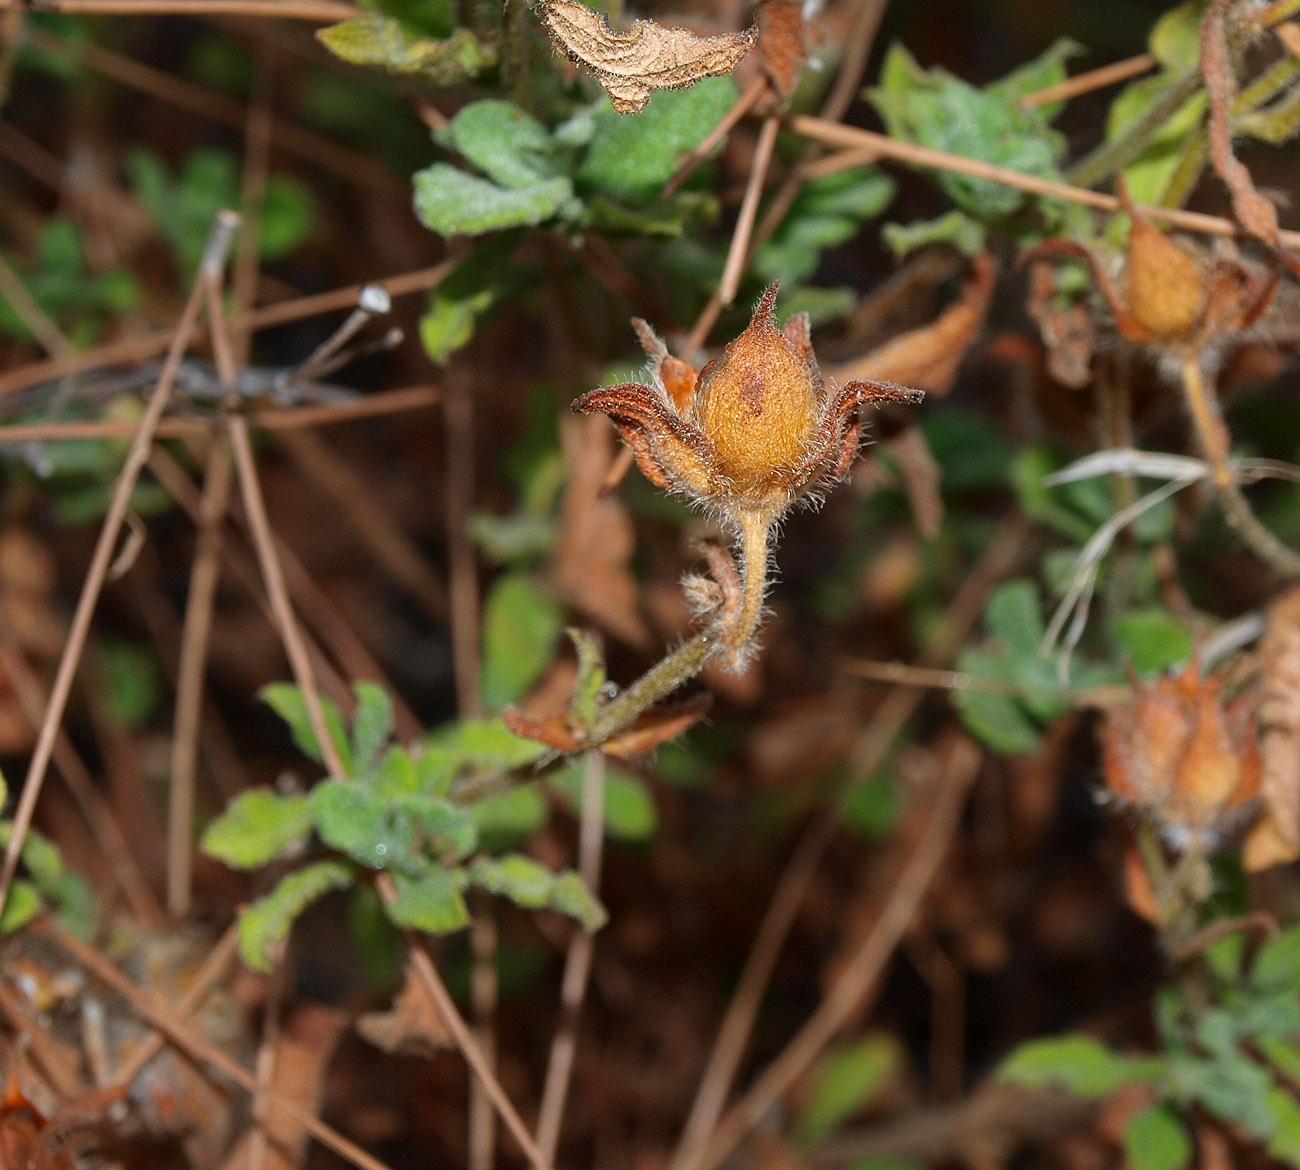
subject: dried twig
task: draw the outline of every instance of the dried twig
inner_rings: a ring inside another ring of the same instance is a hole
[[[590,973],[595,941],[591,932],[578,928],[571,935],[561,986],[561,1020],[550,1050],[537,1127],[537,1142],[544,1155],[553,1162],[557,1150],[573,1067],[579,1017]],[[604,755],[598,750],[587,752],[584,762],[579,849],[579,872],[593,895],[599,891],[604,834]]]
[[[0,905],[7,897],[50,759],[77,668],[135,484],[147,460],[159,421],[166,406],[181,356],[192,335],[204,295],[215,282],[239,222],[234,212],[221,212],[211,232],[197,276],[158,381],[115,486],[70,627],[68,637],[51,690],[49,705],[36,742],[14,818],[13,828],[0,875]]]

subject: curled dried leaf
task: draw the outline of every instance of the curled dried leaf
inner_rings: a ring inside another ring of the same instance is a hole
[[[1201,30],[1200,65],[1209,99],[1208,137],[1213,167],[1232,193],[1234,213],[1242,226],[1271,248],[1278,242],[1278,220],[1276,208],[1259,193],[1248,170],[1232,153],[1232,107],[1237,94],[1237,85],[1230,54],[1226,24],[1235,0],[1214,0],[1207,11]]]
[[[1257,713],[1257,726],[1262,756],[1261,792],[1268,812],[1281,838],[1295,850],[1300,849],[1300,589],[1291,589],[1274,603],[1261,645],[1264,691]]]
[[[615,111],[632,114],[643,109],[655,89],[687,88],[703,78],[729,73],[752,50],[758,34],[754,28],[740,34],[700,37],[686,29],[665,27],[649,21],[636,20],[628,33],[615,33],[602,17],[578,0],[541,0],[540,8],[545,25],[559,49],[576,62],[590,68],[610,95]]]
[[[791,97],[802,73],[807,56],[807,40],[802,3],[797,0],[763,0],[758,9],[759,50],[763,71],[771,85],[784,103]]]

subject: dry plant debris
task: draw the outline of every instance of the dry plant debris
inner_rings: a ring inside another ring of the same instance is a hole
[[[628,33],[613,33],[605,19],[579,0],[543,0],[539,6],[543,20],[557,47],[570,59],[590,69],[609,94],[615,111],[631,114],[643,110],[654,90],[687,88],[703,78],[730,73],[751,50],[758,39],[755,28],[742,33],[702,37],[684,28],[668,28],[648,20],[636,20]]]

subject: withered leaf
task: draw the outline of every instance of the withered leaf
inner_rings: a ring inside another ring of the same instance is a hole
[[[806,34],[802,3],[797,0],[763,0],[758,11],[759,47],[764,73],[783,101],[789,99],[798,83],[807,57]]]
[[[943,397],[950,390],[961,362],[983,323],[994,288],[996,266],[986,253],[972,260],[971,274],[958,300],[928,325],[905,333],[861,357],[826,370],[832,382],[842,383],[855,380],[876,380],[914,386]]]
[[[636,20],[628,33],[614,33],[603,18],[578,0],[541,0],[540,9],[544,22],[558,48],[577,63],[590,67],[603,87],[609,92],[614,109],[622,114],[642,111],[654,89],[687,88],[703,78],[729,73],[755,45],[756,31],[702,38],[683,28],[667,28],[649,21]]]
[[[356,1021],[356,1031],[371,1044],[390,1054],[429,1056],[454,1045],[452,1039],[428,995],[419,982],[412,965],[408,962],[402,987],[396,996],[390,1010],[367,1012]]]

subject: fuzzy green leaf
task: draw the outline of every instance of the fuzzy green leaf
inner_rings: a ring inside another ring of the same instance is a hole
[[[34,884],[24,879],[19,878],[12,881],[2,909],[0,909],[0,933],[7,933],[17,930],[26,925],[42,912],[43,906],[42,899]]]
[[[988,232],[980,222],[960,210],[952,210],[936,218],[907,224],[887,223],[882,226],[882,238],[898,259],[919,248],[936,244],[950,246],[965,256],[974,256],[984,250]]]
[[[853,1044],[833,1049],[820,1059],[812,1074],[812,1088],[802,1112],[795,1124],[795,1132],[802,1141],[812,1145],[825,1138],[856,1112],[867,1105],[898,1076],[903,1067],[903,1058],[896,1038],[884,1033],[874,1033]]]
[[[604,657],[594,638],[579,628],[570,627],[565,630],[576,651],[578,668],[570,710],[570,717],[577,727],[589,727],[596,717],[601,693],[607,681]]]
[[[754,256],[753,271],[764,284],[778,279],[785,283],[799,283],[811,277],[817,269],[822,251],[843,243],[855,236],[864,222],[877,216],[893,198],[896,186],[892,179],[874,166],[839,172],[812,180],[804,185],[777,229]]]
[[[352,726],[351,742],[354,776],[365,777],[372,773],[379,759],[379,754],[393,734],[392,700],[382,686],[374,682],[360,681],[352,685],[357,704]]]
[[[499,579],[489,593],[484,607],[482,684],[483,700],[488,707],[499,708],[520,698],[537,680],[553,658],[556,644],[563,627],[563,611],[527,574],[512,573]]]
[[[728,77],[703,78],[689,89],[657,92],[647,108],[633,117],[616,113],[606,101],[596,113],[588,149],[575,178],[580,188],[594,188],[610,195],[652,201],[677,168],[682,157],[702,141],[732,105],[736,95],[735,86]]]
[[[1134,1115],[1125,1129],[1123,1144],[1129,1167],[1133,1170],[1180,1170],[1189,1163],[1193,1152],[1192,1142],[1184,1125],[1172,1111],[1162,1105],[1155,1105]]]
[[[332,53],[351,64],[381,67],[399,75],[416,75],[436,85],[452,85],[474,77],[497,63],[497,46],[477,37],[469,29],[459,29],[445,39],[426,38],[415,34],[402,22],[376,14],[366,15],[318,30],[316,36]]]
[[[1292,926],[1280,932],[1262,945],[1256,955],[1250,971],[1250,985],[1260,991],[1276,991],[1300,988],[1300,926]]]
[[[463,870],[438,868],[416,877],[400,874],[393,874],[396,896],[386,907],[389,918],[396,926],[436,933],[446,933],[461,929],[469,924],[470,916],[463,895],[468,880]]]
[[[518,768],[538,760],[550,750],[543,744],[514,735],[499,717],[483,719],[464,720],[439,728],[427,738],[423,754],[417,765],[425,783],[440,786],[465,773],[499,773]]]
[[[272,683],[262,688],[258,695],[288,725],[295,743],[304,754],[319,763],[324,762],[320,746],[308,715],[306,703],[299,688],[292,683]],[[337,706],[329,699],[322,697],[321,702],[327,729],[345,769],[351,774],[351,752],[343,718]]]
[[[564,176],[565,169],[550,135],[542,124],[513,103],[499,100],[484,100],[465,105],[437,136],[441,144],[456,151],[500,187],[513,190],[523,189]]]
[[[889,51],[881,70],[881,86],[868,92],[891,136],[1046,178],[1059,179],[1057,162],[1064,152],[1065,138],[1049,129],[1045,111],[1021,108],[1016,91],[1025,77],[1064,79],[1064,59],[1072,49],[1060,41],[1038,59],[1002,83],[980,90],[940,69],[923,70],[905,49],[895,44]],[[982,219],[1011,215],[1027,202],[1026,194],[992,182],[944,172],[938,176],[939,184],[960,208]]]
[[[204,853],[235,869],[252,869],[264,865],[309,835],[312,828],[312,818],[307,795],[281,795],[267,788],[256,788],[241,793],[233,799],[222,814],[208,826],[199,843]]]
[[[1153,1082],[1159,1078],[1164,1066],[1160,1058],[1131,1058],[1114,1052],[1092,1037],[1080,1034],[1068,1034],[1063,1036],[1034,1040],[1020,1046],[1005,1059],[997,1071],[1000,1079],[1031,1088],[1043,1088],[1058,1084],[1081,1097],[1101,1097],[1127,1085]]]
[[[536,784],[522,784],[513,786],[467,806],[482,836],[497,845],[529,837],[545,823],[547,815],[547,804]]]
[[[373,870],[416,865],[416,840],[414,823],[394,803],[380,798],[369,787],[358,781],[333,781],[319,784],[312,790],[309,800],[311,815],[321,839],[327,844]]]
[[[260,972],[269,972],[273,965],[276,951],[287,935],[297,917],[313,903],[331,891],[346,888],[355,878],[354,870],[350,865],[337,861],[321,861],[307,866],[283,877],[270,893],[252,903],[240,916],[238,928],[238,945],[240,954],[247,967]]]
[[[604,909],[579,876],[571,870],[555,874],[534,860],[519,854],[511,854],[498,858],[480,858],[469,868],[469,879],[476,885],[528,909],[550,908],[573,917],[589,931],[599,929],[607,919]]]
[[[560,177],[521,188],[506,189],[439,161],[413,175],[415,213],[425,227],[445,237],[482,234],[516,226],[537,225],[557,215],[572,204],[573,186],[568,178]]]

